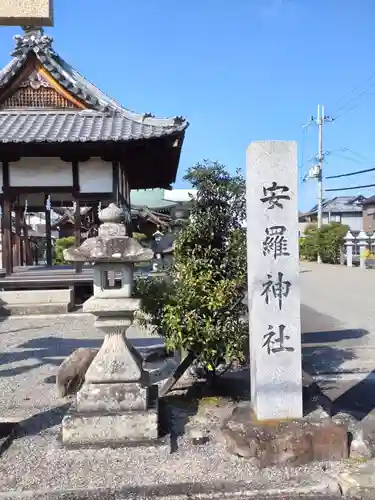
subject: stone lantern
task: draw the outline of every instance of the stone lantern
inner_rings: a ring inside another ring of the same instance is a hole
[[[62,440],[65,445],[78,446],[105,445],[121,445],[150,442],[158,437],[157,387],[148,387],[142,367],[141,357],[127,339],[125,332],[132,323],[134,314],[141,306],[141,300],[132,297],[134,262],[150,261],[153,256],[152,250],[144,248],[135,240],[127,236],[124,222],[126,215],[123,210],[114,204],[110,205],[99,213],[101,223],[97,237],[87,239],[79,248],[70,248],[64,251],[65,260],[73,262],[92,262],[94,270],[94,295],[84,303],[83,310],[96,316],[95,326],[102,330],[105,336],[103,344],[86,373],[85,381],[76,398],[76,403],[69,413],[64,417],[62,425]]]
[[[163,234],[158,228],[156,232],[152,235],[153,241],[152,239],[151,247],[153,251],[154,260],[153,263],[153,269],[151,269],[155,272],[160,271],[162,268],[163,251],[161,243],[164,235]]]

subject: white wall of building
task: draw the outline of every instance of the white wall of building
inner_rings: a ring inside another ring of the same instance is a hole
[[[58,158],[51,158],[45,157],[35,158],[31,157],[29,158],[22,158],[17,162],[11,162],[9,165],[9,174],[10,186],[14,187],[25,186],[35,187],[36,186],[72,186],[73,184],[71,164],[63,161]]]
[[[79,177],[80,189],[82,193],[95,193],[112,192],[113,188],[113,168],[111,162],[106,162],[98,158],[92,158],[85,162],[79,163]]]

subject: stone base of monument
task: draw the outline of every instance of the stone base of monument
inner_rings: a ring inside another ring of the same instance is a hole
[[[147,387],[144,382],[145,377],[141,365],[141,359],[120,328],[119,332],[106,334],[104,343],[85,374],[85,383],[77,393],[75,405],[64,418],[62,424],[62,441],[65,446],[82,447],[129,446],[144,444],[153,444],[158,438],[158,386]]]
[[[296,420],[274,421],[257,421],[250,403],[235,408],[230,418],[226,420],[222,428],[222,432],[229,452],[253,460],[260,468],[287,465],[302,465],[315,461],[339,460],[349,458],[349,442],[348,427],[343,423],[334,421],[329,417],[318,418],[314,416]]]
[[[158,401],[157,394],[157,387],[151,387],[152,391],[145,390],[151,393],[146,399],[136,397],[129,401],[129,388],[108,388],[103,396],[103,387],[99,389],[96,403],[92,395],[82,404],[78,401],[76,406],[64,417],[62,427],[62,440],[65,447],[109,447],[155,445],[159,443]],[[128,400],[129,404],[124,406],[135,406],[135,408],[126,410],[115,409],[116,406],[121,408],[121,403],[116,402],[121,392],[124,396],[123,401]],[[109,392],[118,393],[112,399]],[[145,409],[140,408],[146,404]]]

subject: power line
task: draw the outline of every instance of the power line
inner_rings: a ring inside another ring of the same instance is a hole
[[[361,104],[361,99],[365,97],[369,97],[375,93],[375,81],[373,83],[360,92],[359,94],[353,97],[345,104],[340,106],[335,110],[334,114],[337,115],[333,118],[335,119],[339,118],[344,112],[348,112],[357,107]],[[349,94],[350,95],[361,88],[357,85]],[[372,80],[375,76],[375,72],[366,80],[367,81]],[[366,96],[367,93],[374,88],[374,91]]]
[[[332,152],[333,155],[339,158],[341,158],[345,160],[352,161],[353,163],[362,164],[364,163],[364,161],[360,161],[356,159],[351,158],[347,156]]]
[[[329,189],[325,189],[326,192],[338,191],[342,191],[359,189],[363,189],[375,186],[375,184],[370,184],[368,185],[364,185],[352,187],[340,188]]]
[[[352,94],[353,94],[361,88],[361,85],[357,84],[356,86],[352,88],[352,90],[347,93],[346,96],[348,97]],[[371,80],[375,77],[375,72],[374,72],[365,80],[365,84],[366,83]],[[344,101],[345,97],[344,95],[342,98],[338,99],[334,105],[334,107],[339,106],[340,101]],[[337,112],[337,109],[336,110]]]
[[[363,159],[363,160],[368,161],[372,163],[375,163],[375,161],[370,159],[367,157],[359,153],[358,153],[347,147],[342,148],[343,151],[347,151],[350,152],[356,156]]]
[[[369,168],[371,169],[360,170],[362,171],[357,171],[349,173],[342,174],[331,176],[324,177],[327,179],[333,179],[342,177],[346,177],[356,175],[373,171],[375,171],[375,168]]]

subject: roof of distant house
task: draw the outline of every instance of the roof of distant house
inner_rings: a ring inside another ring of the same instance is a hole
[[[369,205],[375,204],[375,195],[370,197],[365,200],[364,200],[363,204],[364,206]]]
[[[358,213],[362,211],[362,207],[367,198],[361,195],[355,196],[338,196],[331,199],[323,199],[323,213]],[[318,210],[318,206],[316,204],[312,209],[305,213],[298,216],[300,217],[316,214]]]

